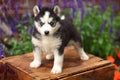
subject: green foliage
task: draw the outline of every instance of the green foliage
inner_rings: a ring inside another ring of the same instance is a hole
[[[12,39],[9,43],[12,47],[12,49],[10,49],[10,53],[7,55],[16,55],[23,54],[29,52],[33,51],[32,50],[31,38],[29,34],[28,35],[28,31],[27,26],[22,26],[24,29],[21,30],[20,35],[21,40],[15,40],[17,39],[13,38]]]
[[[31,36],[29,32],[30,27],[28,24],[27,26],[19,23],[20,24],[16,25],[16,27],[19,33],[19,38],[18,39],[12,38],[9,43],[9,45],[12,47],[9,49],[5,48],[5,50],[7,54],[7,56],[17,55],[24,54],[30,52],[31,52],[33,47],[32,46],[31,40]],[[27,24],[32,23],[32,19],[31,18],[29,19]]]
[[[94,9],[91,10],[87,8],[85,8],[85,12],[86,12],[84,15],[84,22],[82,23],[80,23],[80,15],[79,17],[80,13],[78,11],[77,13],[77,17],[74,21],[74,23],[78,30],[81,34],[83,41],[84,47],[86,52],[88,52],[100,57],[105,58],[106,58],[106,56],[110,55],[114,56],[116,55],[114,49],[118,45],[114,45],[113,42],[115,38],[115,33],[117,29],[120,25],[119,20],[120,22],[120,15],[114,16],[114,20],[112,22],[111,20],[111,16],[113,13],[112,9],[109,6],[105,12],[102,12],[100,11],[98,6],[95,6]],[[102,24],[103,24],[105,20],[107,21],[105,25],[104,24],[104,28],[100,31],[101,28],[100,28]],[[88,16],[87,12],[90,11],[90,13]],[[110,27],[112,27],[112,31],[110,31]]]

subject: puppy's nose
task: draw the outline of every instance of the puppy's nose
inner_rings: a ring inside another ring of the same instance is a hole
[[[47,35],[49,34],[49,31],[46,31],[44,32],[46,36]]]

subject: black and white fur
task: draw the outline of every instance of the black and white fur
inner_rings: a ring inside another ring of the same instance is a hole
[[[82,44],[81,39],[79,34],[72,23],[72,19],[68,16],[60,16],[60,10],[59,6],[54,6],[54,8],[43,7],[42,9],[38,8],[38,6],[36,6],[33,8],[34,18],[34,23],[35,25],[34,30],[32,36],[32,43],[34,46],[33,55],[34,53],[34,60],[30,63],[30,67],[33,68],[37,68],[41,65],[42,53],[46,53],[46,59],[49,59],[47,60],[54,58],[54,63],[53,67],[50,73],[57,74],[62,72],[63,61],[64,55],[63,53],[64,49],[67,45],[70,40],[74,41],[74,45],[75,45],[77,50],[79,54],[81,59],[84,60],[88,60],[89,58],[86,54],[82,46]]]

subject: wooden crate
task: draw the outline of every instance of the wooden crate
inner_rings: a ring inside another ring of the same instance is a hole
[[[63,72],[60,74],[58,74],[54,75],[49,72],[51,71],[53,64],[53,60],[46,60],[44,55],[41,67],[37,68],[38,69],[33,69],[29,67],[29,63],[33,60],[33,54],[27,54],[19,56],[10,57],[3,60],[5,61],[7,66],[7,70],[6,79],[9,80],[47,80],[51,79],[68,80],[113,80],[114,72],[114,65],[109,62],[110,61],[104,60],[102,59],[89,54],[90,58],[88,61],[84,61],[80,60],[79,56],[78,55],[73,47],[67,47],[64,52],[65,54],[63,69]]]

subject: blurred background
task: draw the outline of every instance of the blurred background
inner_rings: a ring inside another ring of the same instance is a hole
[[[86,52],[93,54],[104,59],[106,59],[107,56],[111,56],[119,60],[117,55],[119,54],[120,50],[120,0],[0,0],[0,58],[10,56],[24,54],[32,51],[31,36],[34,24],[33,21],[33,16],[32,7],[33,9],[34,5],[38,5],[40,7],[46,6],[53,7],[54,5],[58,5],[60,6],[62,10],[61,14],[70,14],[73,18],[74,25],[75,25],[77,29],[81,34],[81,36],[83,40],[84,47]]]

